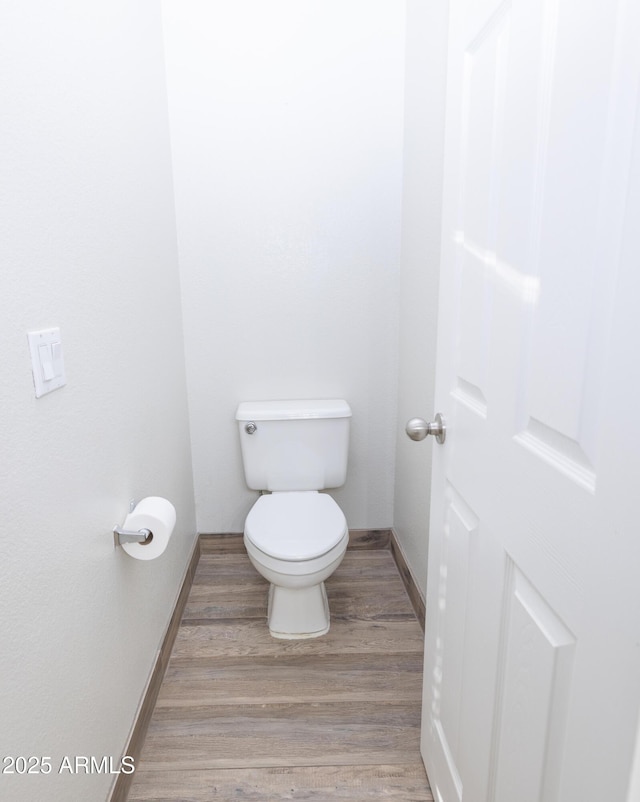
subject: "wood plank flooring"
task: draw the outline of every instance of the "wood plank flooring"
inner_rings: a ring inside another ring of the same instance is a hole
[[[215,799],[266,802],[273,800],[324,800],[429,802],[433,800],[419,753],[419,739],[423,635],[389,549],[349,549],[341,566],[326,583],[332,617],[330,633],[318,639],[283,641],[271,638],[266,623],[267,582],[252,567],[245,553],[216,553],[204,548],[128,797],[130,802],[202,802]]]

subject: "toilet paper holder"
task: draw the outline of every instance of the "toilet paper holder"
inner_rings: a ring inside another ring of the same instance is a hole
[[[116,546],[126,543],[140,543],[143,545],[147,545],[153,540],[153,533],[148,529],[144,528],[137,531],[129,530],[123,530],[116,526],[113,530],[114,540]]]
[[[116,547],[125,543],[140,543],[147,546],[153,539],[153,534],[150,529],[145,528],[135,531],[122,529],[116,525],[113,529],[114,539],[114,543]],[[133,512],[136,506],[136,501],[131,499],[129,512]]]

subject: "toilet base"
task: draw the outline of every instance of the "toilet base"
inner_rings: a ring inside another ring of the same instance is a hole
[[[280,639],[301,639],[318,637],[327,633],[330,627],[330,615],[326,591],[324,582],[309,587],[299,588],[288,588],[271,584],[269,590],[267,619],[271,636]]]

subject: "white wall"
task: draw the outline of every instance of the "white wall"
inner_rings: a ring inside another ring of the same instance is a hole
[[[347,485],[335,493],[351,527],[388,526],[392,524],[398,345],[397,339],[402,153],[404,6],[395,0],[238,0],[212,3],[208,0],[164,0],[169,96],[198,524],[202,532],[240,531],[255,495],[244,487],[234,413],[238,401],[285,397],[345,397],[353,407],[352,444]]]
[[[195,535],[178,274],[159,7],[151,0],[53,3],[27,0],[3,4],[0,34],[0,151],[2,160],[0,250],[0,330],[2,377],[0,386],[0,602],[3,635],[0,650],[0,756],[52,756],[51,775],[0,776],[0,799],[82,802],[105,799],[113,776],[58,774],[61,759],[65,756],[120,756],[172,606]],[[168,551],[155,562],[136,562],[114,547],[110,528],[124,519],[131,496],[166,495],[177,507],[178,524]],[[36,401],[25,332],[61,326],[68,386]]]
[[[448,3],[444,0],[407,0],[404,167],[401,280],[397,442],[394,505],[394,527],[415,578],[424,592],[426,584],[430,496],[432,437],[419,443],[409,440],[404,431],[405,422],[415,415],[430,420],[436,411],[433,407],[441,216],[441,195],[446,74],[446,55]]]

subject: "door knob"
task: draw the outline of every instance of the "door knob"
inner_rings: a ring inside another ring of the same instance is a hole
[[[417,417],[409,420],[406,425],[406,433],[412,440],[419,441],[425,439],[428,435],[432,435],[436,437],[436,441],[441,444],[445,442],[446,434],[446,425],[444,417],[440,413],[436,413],[434,422],[427,422],[421,418]]]

